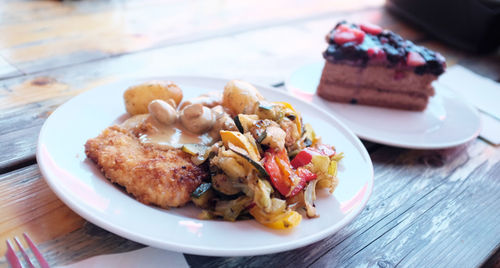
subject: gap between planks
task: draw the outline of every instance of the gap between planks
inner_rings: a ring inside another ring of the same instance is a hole
[[[0,77],[0,81],[15,78],[19,78],[24,76],[40,74],[46,72],[68,68],[87,63],[98,62],[127,55],[139,54],[145,52],[157,50],[173,46],[203,41],[218,38],[241,34],[248,32],[269,28],[295,24],[310,21],[325,19],[334,16],[348,16],[354,14],[384,9],[381,7],[368,7],[363,9],[344,11],[330,11],[304,17],[287,20],[277,21],[273,21],[266,23],[257,23],[252,26],[245,25],[233,30],[227,29],[220,31],[216,31],[210,34],[202,35],[190,35],[193,36],[201,36],[199,37],[186,37],[174,38],[171,40],[166,40],[165,42],[142,49],[134,50],[124,53],[108,54],[102,57],[92,58],[69,64],[66,64],[52,67],[41,70],[29,71],[24,72],[14,65],[10,64],[17,69],[21,74],[15,75],[10,75],[6,77]],[[427,40],[427,37],[421,37],[420,40]]]

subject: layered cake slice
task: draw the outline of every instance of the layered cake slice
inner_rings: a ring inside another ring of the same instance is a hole
[[[394,33],[372,24],[354,24],[341,21],[326,37],[329,46],[323,54],[326,61],[317,91],[318,95],[331,101],[370,105],[409,110],[425,110],[430,97],[434,95],[434,90],[431,84],[438,76],[444,72],[446,65],[444,57],[439,54],[424,47],[418,46]]]

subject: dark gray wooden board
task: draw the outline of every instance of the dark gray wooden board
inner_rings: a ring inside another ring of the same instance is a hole
[[[375,184],[372,196],[366,208],[353,222],[333,236],[307,247],[287,252],[262,256],[231,258],[220,258],[186,255],[188,262],[194,267],[243,266],[256,267],[263,266],[343,266],[349,267],[360,265],[388,267],[399,265],[410,267],[432,266],[439,261],[443,266],[466,267],[475,267],[488,260],[489,251],[494,253],[500,242],[500,202],[500,183],[496,174],[500,174],[500,150],[478,139],[469,144],[445,150],[420,151],[381,146],[366,141],[375,167]],[[142,247],[141,245],[111,234],[88,223],[87,227],[41,245],[49,260],[53,260],[53,264],[62,264],[93,256],[92,249],[98,247],[100,253],[125,251]],[[13,116],[6,115],[2,120],[16,120],[39,127],[47,113],[42,107],[53,107],[49,101],[43,105],[32,106],[33,113],[17,113]],[[22,180],[25,168],[4,174],[1,179],[16,177]],[[29,167],[30,179],[41,179],[36,167]],[[58,245],[66,245],[73,240],[75,245],[61,250]],[[15,133],[15,128],[1,130],[5,133]],[[497,257],[493,256],[488,262],[493,264]],[[24,154],[34,158],[32,151]],[[124,249],[112,248],[117,244]],[[86,248],[82,251],[82,239]],[[33,141],[25,143],[34,145]],[[39,131],[35,129],[28,133]]]
[[[296,19],[286,16],[276,20],[274,12],[267,14],[264,21],[256,26],[245,20],[235,28],[225,24],[212,31],[200,31],[196,36],[185,30],[175,38],[163,37],[142,48],[132,48],[116,53],[98,49],[61,53],[49,58],[40,57],[32,61],[9,62],[4,59],[0,74],[0,214],[9,217],[22,214],[19,220],[36,220],[58,227],[50,229],[78,228],[39,245],[51,265],[67,264],[100,254],[123,252],[144,246],[127,240],[94,226],[75,215],[57,199],[42,179],[35,161],[36,142],[40,128],[47,116],[59,105],[79,92],[132,75],[157,73],[168,74],[178,70],[195,75],[199,74],[217,76],[237,75],[241,78],[266,84],[285,79],[297,63],[305,62],[320,49],[297,50],[291,54],[282,49],[288,40],[311,40],[316,37],[310,33],[326,25],[330,27],[340,18],[368,19],[378,18],[382,24],[419,43],[443,52],[451,64],[461,64],[487,77],[500,81],[500,50],[490,55],[466,55],[459,51],[446,47],[392,18],[380,7],[371,7],[363,10],[339,11],[332,5],[327,8],[307,3],[299,3],[319,9]],[[365,142],[375,165],[375,186],[372,197],[363,212],[350,224],[334,235],[312,245],[283,253],[261,256],[230,258],[220,258],[184,255],[192,267],[367,267],[475,267],[484,262],[485,267],[500,266],[500,216],[499,198],[500,156],[499,147],[494,147],[480,140],[476,140],[467,145],[447,150],[425,151],[399,149]],[[0,11],[6,27],[36,19],[66,18],[109,10],[115,2],[65,3],[79,8],[72,11],[61,6],[54,9],[51,1],[12,1],[32,4],[34,13],[13,12],[11,8]],[[61,218],[39,216],[52,210],[64,211],[57,215],[67,219],[59,225],[53,223]],[[263,44],[257,28],[263,29],[277,40]],[[141,1],[127,1],[130,10],[139,6],[157,9]],[[10,106],[12,96],[25,98],[18,106]],[[66,90],[53,94],[59,85],[68,85]],[[11,205],[29,198],[35,199],[20,206]],[[181,25],[196,33],[201,27],[193,28],[189,25]],[[188,57],[193,51],[206,51],[194,57]],[[260,7],[254,7],[252,14],[262,14]],[[29,86],[25,91],[15,92],[20,86]],[[285,9],[290,11],[299,8],[289,4]],[[43,46],[44,42],[35,42],[29,46]],[[55,82],[53,87],[39,81]],[[5,263],[0,257],[0,267]],[[212,46],[219,39],[218,46]]]
[[[500,182],[496,174],[500,174],[500,150],[478,139],[466,145],[446,150],[424,151],[407,150],[383,146],[373,146],[371,156],[375,166],[375,184],[373,193],[366,207],[355,220],[337,233],[319,242],[303,248],[277,254],[248,257],[208,257],[185,254],[187,261],[193,267],[340,267],[366,266],[393,267],[399,265],[406,267],[437,267],[437,262],[442,267],[476,267],[488,260],[488,252],[494,252],[500,241],[500,205],[498,201],[500,192]],[[55,266],[91,257],[97,248],[99,254],[120,252],[141,248],[142,245],[114,235],[87,222],[85,227],[40,245],[48,260]],[[0,181],[17,180],[28,184],[30,180],[42,180],[36,164],[1,175]]]
[[[100,254],[107,254],[124,252],[140,248],[145,246],[140,244],[115,235],[96,226],[88,222],[84,222],[82,227],[61,236],[48,242],[38,244],[39,248],[50,265],[54,266],[71,263]],[[72,212],[63,205],[54,195],[45,183],[37,165],[33,164],[22,168],[16,169],[7,173],[0,175],[0,215],[6,212],[1,209],[9,210],[14,207],[25,207],[21,204],[15,206],[11,203],[25,203],[27,198],[34,198],[39,200],[35,203],[32,203],[30,208],[25,211],[16,211],[16,217],[20,217],[25,222],[31,222],[42,216],[40,214],[48,214],[54,209],[65,209]],[[74,226],[79,226],[79,224],[63,222],[59,224],[62,229]],[[9,222],[9,220],[16,221],[16,219],[7,219],[3,218],[2,223]],[[0,267],[4,267],[5,261],[0,258]],[[50,207],[45,204],[54,202],[58,203]],[[74,222],[75,217],[66,217],[66,219],[70,218]],[[6,213],[6,216],[13,216],[12,213]],[[42,230],[44,227],[33,227]],[[50,222],[47,220],[43,220],[45,224]],[[36,225],[36,223],[32,223],[29,225]],[[50,215],[45,218],[51,218]]]
[[[383,267],[478,267],[489,258],[489,252],[493,252],[500,244],[500,185],[500,150],[480,140],[475,140],[470,144],[446,150],[420,151],[383,147],[371,153],[375,168],[375,184],[372,196],[363,212],[350,224],[329,238],[306,247],[282,253],[252,257],[243,257],[221,258],[186,255],[188,262],[194,267]]]

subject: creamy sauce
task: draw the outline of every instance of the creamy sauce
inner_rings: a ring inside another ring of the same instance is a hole
[[[181,110],[186,106],[192,104],[202,104],[202,105],[207,107],[212,108],[218,105],[221,105],[222,99],[222,93],[218,91],[212,91],[194,98],[184,101],[180,106],[179,110]]]
[[[140,114],[131,117],[124,121],[121,125],[124,128],[128,130],[130,130],[137,127],[139,125],[143,123],[149,116],[149,114]]]
[[[139,140],[145,144],[153,144],[165,148],[179,148],[186,144],[197,144],[210,145],[215,142],[214,138],[209,133],[197,134],[192,133],[185,129],[180,122],[178,122],[172,125],[166,126],[160,123],[152,117],[147,114],[145,115],[137,115],[130,118],[123,123],[122,126],[129,129],[136,127],[144,123],[150,123],[152,127],[148,128],[146,131],[139,134]]]
[[[139,139],[144,143],[152,143],[160,145],[173,146],[171,147],[180,148],[184,144],[196,144],[211,145],[213,141],[212,137],[207,133],[199,134],[194,134],[184,129],[182,124],[178,123],[168,126],[161,126],[156,133],[146,134],[140,135]]]

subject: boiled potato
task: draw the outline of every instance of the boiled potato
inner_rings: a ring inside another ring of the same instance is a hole
[[[254,114],[257,107],[259,101],[265,99],[260,93],[254,86],[249,83],[243,81],[237,80],[231,80],[225,85],[222,100],[222,106],[229,109],[232,115],[234,116],[238,114]]]
[[[172,99],[175,103],[177,107],[181,101],[183,96],[182,91],[177,85],[172,82],[168,81],[152,81],[133,86],[127,89],[124,94],[124,99],[127,112],[131,114],[131,115],[144,114],[148,113],[148,106],[151,101],[158,99],[168,102],[169,99]]]

